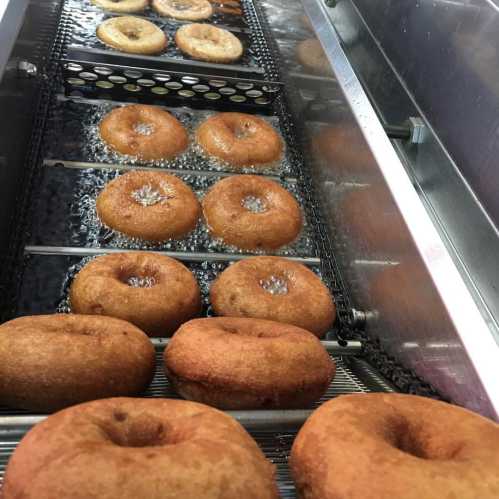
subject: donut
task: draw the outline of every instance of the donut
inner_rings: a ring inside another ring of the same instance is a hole
[[[219,113],[209,118],[200,125],[196,132],[196,140],[206,154],[222,160],[235,167],[254,166],[252,167],[266,166],[281,159],[283,152],[283,143],[281,137],[273,127],[264,120],[252,115],[241,113]]]
[[[300,64],[306,69],[315,74],[324,75],[331,75],[332,71],[330,63],[318,39],[308,39],[299,43],[296,48],[296,56]]]
[[[196,227],[201,211],[200,205],[194,193],[183,181],[172,175],[163,172],[134,170],[126,173],[109,182],[97,198],[96,203],[97,214],[105,225],[130,236],[149,241],[165,241],[169,239],[183,237]]]
[[[185,25],[178,29],[175,36],[175,41],[179,49],[193,59],[202,61],[222,63],[229,63],[234,62],[241,58],[243,54],[243,47],[241,41],[229,31],[207,24],[194,23]]]
[[[166,48],[168,40],[164,32],[153,23],[142,18],[131,16],[122,16],[120,17],[113,17],[104,21],[98,26],[96,34],[99,39],[105,44],[120,51],[134,54],[151,55],[160,53]]]
[[[232,265],[222,272],[212,285],[210,291],[211,303],[216,314],[220,316],[256,318],[291,324],[311,332],[320,337],[324,336],[334,321],[336,313],[334,302],[328,289],[314,273],[302,264],[280,257],[259,256],[247,258]]]
[[[99,128],[100,135],[103,141],[116,152],[127,155],[135,156],[140,159],[149,161],[156,160],[168,160],[183,152],[188,147],[188,136],[186,130],[178,120],[165,110],[155,106],[133,104],[115,108],[102,119]]]
[[[70,289],[70,297],[71,307],[74,312],[85,314],[105,315],[126,320],[136,325],[151,336],[170,336],[183,323],[199,315],[201,311],[201,300],[199,287],[193,274],[181,263],[170,257],[148,252],[128,252],[101,256],[96,258],[83,267],[74,280]]]
[[[148,5],[148,0],[91,0],[93,4],[106,10],[115,12],[126,13],[131,13],[140,12],[144,10]]]
[[[164,353],[165,372],[176,391],[183,397],[223,409],[239,410],[250,409],[295,409],[308,407],[324,395],[335,373],[335,365],[318,339],[309,332],[291,325],[258,319],[230,318],[210,318],[193,320],[183,325],[174,335]]]
[[[194,21],[204,20],[210,18],[214,12],[211,3],[207,0],[152,0],[152,8],[161,15],[181,20]]]
[[[114,398],[82,404],[51,415],[28,432],[17,447],[8,464],[2,489],[3,499],[112,499],[170,499],[177,498],[216,499],[278,499],[279,495],[275,479],[275,467],[265,457],[256,443],[238,422],[229,415],[204,405],[180,400],[154,399]]]
[[[152,378],[155,365],[154,348],[145,334],[130,323],[109,317],[58,314],[16,318],[0,326],[0,405],[45,413],[83,402],[100,398],[138,394],[147,388]]]
[[[400,499],[477,499],[496,499],[499,495],[499,425],[467,410],[438,401],[412,395],[371,393],[341,396],[326,403],[316,410],[303,426],[293,444],[290,461],[292,473],[300,497],[310,499],[334,499],[338,498],[361,499],[395,498]]]
[[[252,250],[263,249],[276,249],[290,243],[296,239],[302,227],[302,216],[300,208],[294,197],[277,183],[262,177],[251,175],[236,175],[217,182],[208,192],[203,201],[203,213],[211,235],[239,248]]]

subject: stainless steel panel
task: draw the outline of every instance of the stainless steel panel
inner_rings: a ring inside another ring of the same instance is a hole
[[[326,10],[319,0],[301,0],[317,35],[326,51],[336,79],[322,79],[316,82],[314,107],[328,109],[319,120],[312,118],[305,123],[310,142],[309,155],[315,159],[317,181],[331,217],[331,230],[338,241],[338,234],[344,235],[336,249],[353,289],[355,304],[369,311],[368,333],[381,339],[386,349],[452,400],[489,416],[498,418],[499,392],[495,387],[495,367],[499,358],[499,349],[489,329],[489,317],[484,316],[465,283],[378,119],[331,26]],[[355,45],[358,34],[346,26],[337,25],[337,31]],[[324,96],[333,94],[338,83],[345,96],[329,102]],[[313,82],[309,81],[309,93],[314,90]],[[278,6],[278,0],[266,2]],[[308,107],[297,103],[301,110]]]

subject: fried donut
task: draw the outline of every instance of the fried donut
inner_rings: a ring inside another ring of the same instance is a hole
[[[241,41],[229,31],[207,24],[194,23],[185,25],[178,29],[175,36],[175,41],[179,49],[184,53],[194,59],[202,61],[222,63],[227,63],[234,62],[241,58],[243,54],[243,47]]]
[[[29,431],[17,447],[8,464],[2,491],[4,499],[112,499],[170,499],[174,498],[211,499],[278,499],[279,495],[274,476],[275,468],[265,457],[257,444],[236,420],[220,411],[197,403],[178,400],[157,399],[112,398],[79,405],[52,415]]]
[[[96,207],[98,215],[105,225],[130,236],[150,241],[163,241],[184,236],[195,228],[200,215],[201,209],[198,201],[194,193],[183,181],[172,175],[163,172],[134,170],[126,173],[109,182],[97,198]]]
[[[133,395],[142,392],[149,384],[153,375],[155,364],[154,348],[145,334],[130,323],[108,317],[57,314],[52,315],[25,317],[12,320],[0,326],[0,404],[33,411],[50,412],[86,401],[113,396]]]
[[[98,26],[96,34],[99,39],[105,44],[113,48],[123,52],[135,54],[149,55],[161,53],[166,47],[168,40],[164,32],[153,23],[142,18],[130,16],[124,16],[120,17],[113,17],[104,21]]]
[[[208,404],[223,409],[283,409],[306,408],[315,402],[325,393],[335,373],[335,365],[318,339],[309,332],[291,325],[257,319],[229,318],[196,319],[185,324],[176,332],[164,353],[165,371],[176,391],[185,398]]]
[[[188,136],[186,130],[178,120],[165,110],[155,106],[133,104],[116,108],[111,111],[102,119],[99,129],[102,140],[115,151],[122,154],[136,156],[140,159],[149,161],[156,160],[171,159],[185,150],[188,145]]]
[[[208,19],[213,15],[213,8],[211,4],[208,0],[152,0],[152,8],[161,15],[181,20],[196,21]]]
[[[196,140],[206,154],[220,159],[235,167],[255,166],[267,166],[281,158],[283,151],[283,143],[280,136],[273,127],[264,120],[252,115],[240,113],[219,113],[209,118],[200,125],[196,132]]]
[[[206,222],[212,235],[221,239],[226,243],[245,249],[276,249],[285,245],[296,239],[302,227],[302,216],[300,208],[294,197],[277,183],[259,176],[249,175],[238,175],[223,179],[214,185],[208,192],[203,201],[203,211]]]
[[[296,55],[300,64],[313,73],[318,74],[328,75],[332,74],[331,65],[318,39],[308,39],[299,43],[296,48]]]
[[[297,326],[307,330],[322,338],[335,320],[335,306],[329,290],[313,272],[303,265],[284,258],[276,257],[259,256],[244,259],[228,267],[213,284],[210,291],[211,303],[216,314],[223,316],[256,318],[272,320]]]
[[[97,6],[109,11],[124,13],[131,13],[140,12],[144,10],[148,5],[148,0],[91,0],[92,3]]]
[[[499,497],[499,425],[483,417],[461,408],[430,399],[411,395],[371,393],[341,396],[324,404],[312,414],[300,431],[293,445],[290,462],[293,475],[300,497],[311,499],[334,499],[338,498],[363,499],[395,498],[400,499],[476,499],[494,499]]]
[[[169,336],[185,322],[199,315],[201,311],[201,302],[200,289],[194,276],[185,266],[173,258],[149,252],[128,252],[107,255],[98,257],[83,267],[74,280],[70,289],[70,300],[72,310],[78,313],[86,314],[105,315],[126,320],[138,326],[150,336]]]

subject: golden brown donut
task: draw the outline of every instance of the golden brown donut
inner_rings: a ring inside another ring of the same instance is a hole
[[[220,159],[233,166],[240,167],[251,166],[255,167],[266,166],[280,159],[283,153],[283,143],[281,137],[273,127],[263,119],[252,115],[241,113],[220,113],[210,117],[197,128],[196,135],[197,141],[206,154]]]
[[[97,5],[97,6],[109,11],[124,13],[131,13],[140,12],[144,10],[148,5],[148,0],[91,0],[93,4]]]
[[[100,124],[100,134],[103,141],[118,153],[135,156],[143,160],[156,160],[171,159],[185,150],[188,145],[188,138],[186,130],[179,121],[168,112],[156,106],[134,104],[115,108],[104,117]]]
[[[3,499],[189,499],[278,499],[279,495],[274,476],[275,468],[265,457],[256,443],[236,420],[220,411],[200,404],[180,400],[113,398],[79,405],[52,415],[29,431],[21,441],[8,463],[3,489]]]
[[[152,0],[152,8],[161,15],[181,20],[196,21],[208,19],[213,15],[213,8],[211,4],[208,0]]]
[[[220,238],[226,243],[240,248],[253,250],[260,249],[276,249],[290,243],[296,239],[302,227],[302,216],[300,208],[294,197],[285,189],[275,182],[259,176],[249,175],[236,175],[217,182],[209,191],[203,201],[203,213],[211,234],[215,237]]]
[[[241,58],[243,54],[243,47],[241,41],[229,31],[207,24],[194,23],[185,25],[178,29],[175,36],[175,41],[179,49],[184,53],[194,59],[202,61],[222,63],[227,63],[234,62]]]
[[[307,69],[315,74],[330,75],[332,72],[330,63],[318,39],[308,39],[299,43],[296,48],[296,55],[299,62],[302,65]]]
[[[34,411],[49,412],[86,401],[113,396],[135,395],[146,389],[152,379],[155,363],[154,348],[145,334],[133,325],[124,321],[107,317],[59,314],[25,317],[12,320],[0,326],[0,404]]]
[[[302,264],[280,257],[259,256],[247,258],[228,267],[216,280],[211,287],[210,294],[211,303],[216,314],[222,316],[266,319],[294,325],[307,330],[320,337],[326,333],[334,321],[336,313],[334,302],[328,289],[314,273]]]
[[[98,26],[96,34],[99,39],[105,44],[120,51],[128,53],[147,55],[151,55],[160,53],[166,48],[168,41],[167,37],[164,32],[153,23],[142,18],[131,16],[122,16],[120,17],[113,17],[104,21]]]
[[[173,258],[149,252],[129,252],[106,255],[98,257],[83,267],[73,282],[70,291],[71,310],[78,313],[104,315],[124,319],[138,326],[150,336],[170,336],[183,323],[199,315],[201,310],[201,300],[199,287],[193,274],[182,264]]]
[[[335,374],[335,365],[318,339],[309,332],[291,325],[257,319],[229,318],[209,318],[193,320],[183,325],[174,335],[164,353],[165,371],[176,391],[185,398],[208,404],[221,409],[291,409],[308,407],[323,396]]]
[[[342,396],[326,403],[316,410],[301,429],[293,445],[290,463],[296,486],[303,499],[375,499],[386,498],[409,499],[496,499],[499,495],[499,425],[467,410],[441,402],[411,395],[370,393]]]
[[[164,241],[169,239],[183,237],[196,227],[201,211],[200,205],[194,193],[183,181],[172,175],[158,171],[144,171],[136,170],[124,174],[109,182],[99,195],[96,202],[96,208],[98,215],[104,224],[127,235],[149,241]]]

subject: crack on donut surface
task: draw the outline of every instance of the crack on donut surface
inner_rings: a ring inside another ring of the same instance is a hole
[[[286,280],[272,274],[268,279],[262,279],[259,283],[262,288],[267,292],[272,295],[284,295],[288,294],[288,284]]]
[[[244,208],[252,213],[258,214],[259,213],[263,213],[267,211],[267,206],[264,200],[259,197],[251,195],[247,195],[241,200],[241,204]]]

